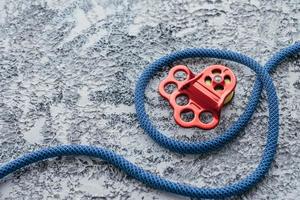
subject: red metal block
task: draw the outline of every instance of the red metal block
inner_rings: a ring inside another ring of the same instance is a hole
[[[189,68],[183,65],[178,65],[171,69],[166,79],[162,80],[159,86],[159,93],[166,99],[167,99],[174,110],[174,116],[176,123],[183,127],[197,127],[203,129],[211,129],[217,126],[219,119],[222,107],[232,99],[237,80],[233,72],[227,67],[220,65],[213,65],[206,68],[198,75],[193,74]],[[193,114],[190,120],[183,119],[184,112]],[[175,89],[171,92],[168,92],[166,88],[171,85],[174,85]],[[177,77],[178,73],[185,74],[184,80]],[[179,101],[181,99],[186,101]]]

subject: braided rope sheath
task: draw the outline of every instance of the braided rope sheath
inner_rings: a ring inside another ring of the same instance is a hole
[[[82,145],[64,145],[53,147],[45,148],[22,156],[5,164],[0,167],[0,179],[15,171],[32,163],[57,156],[82,155],[100,158],[109,162],[129,175],[153,188],[191,197],[204,198],[224,198],[241,194],[248,190],[259,182],[268,171],[273,160],[276,152],[279,125],[278,100],[272,80],[268,73],[287,57],[300,52],[300,43],[295,44],[282,50],[274,55],[266,64],[264,69],[254,60],[244,55],[230,51],[214,49],[188,49],[170,54],[161,58],[147,67],[138,80],[135,92],[135,102],[138,119],[141,125],[152,139],[162,146],[179,153],[203,153],[218,149],[236,137],[241,130],[245,127],[254,112],[259,99],[262,88],[266,89],[269,112],[269,120],[267,140],[260,163],[252,173],[238,182],[219,188],[201,188],[182,183],[173,182],[146,171],[110,150],[101,147]],[[244,112],[240,117],[224,134],[211,140],[200,142],[186,142],[167,137],[153,126],[146,113],[144,103],[145,90],[149,81],[155,73],[161,70],[163,66],[169,65],[182,58],[207,57],[225,59],[240,63],[248,67],[257,73],[258,77],[256,80],[249,102]]]

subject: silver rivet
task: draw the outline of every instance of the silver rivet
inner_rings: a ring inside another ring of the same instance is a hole
[[[222,81],[222,77],[220,75],[216,75],[215,77],[214,75],[214,81],[218,83],[220,83]]]

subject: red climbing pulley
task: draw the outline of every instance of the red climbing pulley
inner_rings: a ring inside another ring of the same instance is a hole
[[[162,80],[159,86],[159,92],[163,97],[167,99],[174,110],[174,116],[176,123],[183,127],[197,127],[203,129],[211,129],[217,126],[219,122],[220,113],[223,106],[230,101],[233,97],[236,84],[236,78],[233,72],[227,67],[220,65],[213,65],[206,68],[199,74],[195,75],[189,68],[183,65],[178,65],[171,69],[166,79]],[[191,113],[192,117],[188,120],[181,117],[186,113]],[[174,86],[176,88],[171,92],[166,89],[170,86]],[[176,77],[180,73],[185,75],[184,79]]]

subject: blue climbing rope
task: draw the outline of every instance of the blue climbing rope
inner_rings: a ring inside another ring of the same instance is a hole
[[[267,140],[260,163],[254,171],[246,177],[238,182],[219,188],[201,188],[182,183],[173,182],[151,173],[134,164],[112,151],[101,147],[82,145],[63,145],[41,149],[31,153],[26,154],[1,166],[0,169],[0,179],[17,170],[30,164],[46,159],[58,156],[71,156],[82,155],[100,158],[107,161],[134,178],[153,188],[154,188],[185,196],[201,198],[224,198],[241,194],[248,190],[259,182],[265,175],[269,169],[275,155],[277,145],[279,124],[278,103],[278,98],[271,78],[268,73],[274,69],[286,58],[300,52],[300,43],[297,43],[278,52],[266,63],[264,68],[259,65],[256,61],[242,54],[229,51],[214,49],[188,49],[170,54],[161,58],[148,66],[144,71],[138,80],[135,92],[135,103],[138,119],[141,125],[147,134],[160,145],[175,152],[182,153],[203,153],[218,149],[236,137],[241,130],[245,127],[253,114],[258,103],[263,88],[266,89],[269,113]],[[258,76],[255,82],[253,90],[248,104],[244,112],[236,122],[232,124],[228,130],[220,136],[210,140],[199,142],[190,142],[177,140],[173,138],[168,137],[156,129],[149,119],[146,113],[144,104],[145,90],[150,79],[165,66],[170,65],[175,61],[182,59],[196,57],[206,57],[224,59],[237,62],[246,66],[255,71]]]

